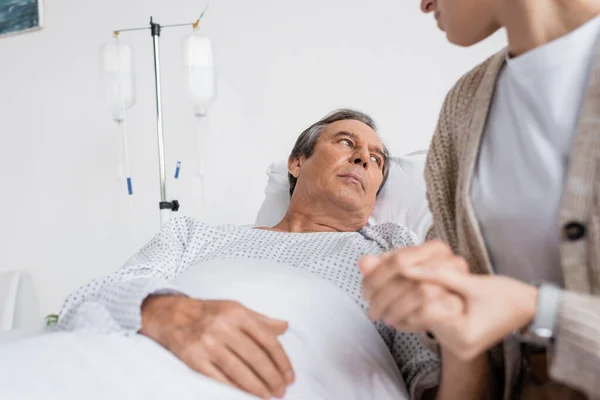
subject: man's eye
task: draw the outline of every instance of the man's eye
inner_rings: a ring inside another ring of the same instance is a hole
[[[349,147],[352,147],[353,145],[351,141],[347,139],[343,139],[341,142],[345,145]]]
[[[381,166],[381,159],[379,157],[373,156],[371,158],[377,165]]]

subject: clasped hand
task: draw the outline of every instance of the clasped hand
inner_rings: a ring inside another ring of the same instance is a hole
[[[455,255],[449,247],[440,241],[432,241],[419,246],[398,249],[379,256],[365,256],[358,262],[364,277],[363,284],[364,296],[370,303],[369,315],[374,320],[381,320],[399,330],[412,332],[427,331],[434,335],[442,347],[462,360],[472,360],[499,342],[506,336],[526,326],[533,318],[537,305],[537,291],[535,287],[507,277],[470,274],[467,262],[462,257]]]

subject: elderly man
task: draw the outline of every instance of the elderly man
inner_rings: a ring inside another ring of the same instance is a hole
[[[242,228],[227,226],[208,226],[188,218],[174,218],[165,225],[161,232],[122,268],[109,276],[95,281],[82,288],[68,298],[61,313],[57,328],[68,331],[91,327],[131,335],[141,334],[157,342],[196,372],[262,398],[283,397],[289,385],[298,378],[296,369],[281,343],[285,333],[294,329],[294,323],[260,314],[237,301],[201,297],[211,291],[209,286],[201,294],[192,293],[209,274],[194,280],[200,264],[225,259],[225,264],[241,259],[286,264],[296,270],[303,270],[328,283],[316,296],[327,296],[326,291],[339,291],[363,317],[368,309],[362,293],[358,261],[361,256],[382,253],[400,247],[416,244],[416,236],[406,227],[395,225],[367,226],[367,221],[375,205],[377,194],[385,182],[388,171],[388,153],[377,135],[374,122],[367,115],[351,110],[338,110],[312,125],[300,135],[289,158],[290,206],[283,220],[274,227]],[[412,398],[434,394],[440,382],[440,363],[437,355],[424,346],[414,334],[399,332],[379,321],[373,324],[398,368]],[[438,393],[439,398],[465,398],[466,394],[461,388],[470,386],[461,372],[466,366],[457,360],[445,363],[444,380],[453,380],[457,385],[444,393]],[[360,340],[357,327],[345,325],[346,331],[336,332],[340,340]],[[300,276],[294,278],[295,298],[314,296],[303,292]],[[347,354],[358,350],[362,343],[355,343],[344,349]],[[272,273],[266,280],[273,279],[273,291],[278,278]],[[369,370],[369,365],[354,367]],[[391,398],[378,393],[377,398]],[[231,276],[230,280],[245,279]]]

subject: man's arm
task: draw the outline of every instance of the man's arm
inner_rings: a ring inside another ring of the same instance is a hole
[[[462,361],[440,348],[437,342],[431,339],[424,333],[405,333],[398,331],[395,336],[393,354],[413,399],[435,399],[442,400],[487,398],[490,388],[487,354],[471,361]],[[413,284],[399,288],[398,292],[408,295],[397,300],[410,309],[410,303],[425,304],[429,301],[443,301],[443,297],[439,291],[425,285]],[[402,226],[398,226],[393,229],[388,229],[393,248],[400,248],[417,245],[410,235],[411,231]],[[435,237],[435,231],[432,225],[427,235],[428,239]],[[362,269],[366,277],[370,274],[363,268]],[[446,313],[453,314],[449,308]]]
[[[486,352],[472,361],[461,360],[448,351],[442,348],[439,355],[428,348],[425,344],[421,342],[417,334],[405,332],[396,332],[394,339],[394,344],[392,353],[399,367],[412,399],[437,400],[476,400],[491,398],[491,387],[489,379],[489,364]]]
[[[295,379],[289,359],[276,338],[287,330],[287,322],[274,320],[254,312],[235,302],[223,301],[206,301],[189,298],[167,282],[197,262],[206,244],[201,239],[205,225],[188,218],[173,218],[167,222],[159,234],[120,269],[108,276],[94,281],[78,290],[67,299],[59,317],[58,329],[67,330],[88,327],[103,331],[122,332],[126,334],[142,334],[162,345],[194,370],[216,380],[263,398],[285,395],[286,387]]]
[[[425,396],[425,399],[448,400],[478,400],[487,398],[491,398],[489,377],[490,371],[488,358],[485,353],[481,355],[473,361],[464,361],[457,358],[450,352],[442,349],[442,372],[441,383],[435,392],[435,396]]]
[[[409,392],[410,398],[415,400],[426,399],[426,394],[439,386],[440,382],[441,361],[439,356],[425,346],[420,340],[417,334],[413,333],[396,331],[393,339],[392,354],[397,364]]]
[[[193,239],[202,228],[202,224],[189,218],[179,217],[168,221],[157,235],[121,268],[108,276],[97,279],[82,287],[67,298],[61,310],[57,327],[61,330],[72,330],[79,328],[91,327],[104,331],[113,331],[134,334],[140,330],[142,322],[141,307],[145,298],[152,294],[169,294],[178,293],[177,289],[171,286],[167,281],[174,278],[190,266],[199,258],[201,249],[200,243],[194,243]]]

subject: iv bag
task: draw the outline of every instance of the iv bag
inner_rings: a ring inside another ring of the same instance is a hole
[[[136,100],[135,79],[133,69],[132,51],[130,46],[116,39],[114,39],[102,46],[101,51],[101,61],[103,73],[103,83],[106,100],[111,111],[114,120],[120,123],[124,120],[126,110],[132,107]]]
[[[217,82],[212,49],[212,45],[209,38],[201,34],[197,30],[185,37],[183,43],[183,50],[184,64],[187,70],[187,80],[194,108],[195,115],[199,117],[203,117],[207,115],[209,109],[217,95]]]

